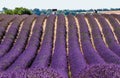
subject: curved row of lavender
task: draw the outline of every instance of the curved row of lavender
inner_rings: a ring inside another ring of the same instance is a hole
[[[114,18],[120,22],[120,15],[118,14],[114,14],[110,14],[110,17],[112,15],[113,17]]]
[[[119,56],[120,56],[120,46],[115,39],[112,31],[110,28],[109,24],[108,24],[103,16],[96,14],[98,15],[94,15],[98,20],[102,28],[103,33],[107,43],[110,49]]]
[[[53,34],[54,29],[54,25],[55,17],[57,16],[53,15],[50,15],[47,19],[46,25],[44,38],[43,39],[42,45],[40,46],[41,48],[36,57],[32,65],[32,67],[37,68],[39,67],[40,68],[48,67],[50,63],[50,60],[52,59],[50,59],[52,55],[52,50],[53,40],[53,36],[54,32]]]
[[[14,15],[6,15],[6,14],[0,14],[0,22],[2,22],[3,20],[8,19],[7,17],[10,17]],[[15,16],[14,16],[15,17]]]
[[[104,64],[105,62],[104,61],[95,49],[94,49],[90,40],[90,33],[88,29],[88,26],[85,20],[84,15],[79,15],[75,16],[77,17],[80,27],[79,26],[80,30],[80,36],[81,40],[80,38],[81,42],[82,48],[84,56],[87,61],[88,64]]]
[[[101,57],[106,61],[106,62],[111,64],[112,63],[116,64],[120,64],[120,57],[117,55],[106,46],[102,38],[102,35],[101,34],[97,23],[92,15],[87,14],[86,16],[90,25],[92,32],[94,44],[96,48],[96,49]]]
[[[72,78],[78,78],[79,73],[84,69],[86,69],[84,68],[88,65],[87,64],[83,56],[81,51],[80,50],[80,46],[78,42],[77,28],[76,23],[74,17],[75,16],[69,15],[67,16],[68,20],[68,31],[69,29],[68,37],[68,41],[69,55],[68,54],[69,60],[68,58],[70,66],[70,70],[72,74]]]
[[[0,44],[2,40],[7,29],[9,25],[16,17],[17,16],[7,15],[5,16],[3,16],[3,20],[0,21]]]
[[[21,29],[20,33],[19,33],[17,38],[16,41],[13,46],[8,53],[3,56],[0,60],[0,70],[2,71],[6,69],[8,69],[9,65],[10,67],[18,57],[23,51],[25,48],[26,43],[27,39],[27,38],[29,35],[31,23],[35,16],[30,16],[23,21],[25,21]]]
[[[4,19],[6,15],[2,14],[0,14],[0,22]]]
[[[120,32],[119,34],[120,30],[120,25],[112,15],[104,14],[102,15],[105,16],[109,21],[114,30],[114,32],[116,36],[119,43],[120,43]],[[118,14],[117,18],[119,22],[120,20],[120,16]]]
[[[16,39],[19,28],[19,26],[21,22],[25,17],[26,19],[26,16],[17,16],[12,22],[11,20],[12,23],[9,28],[7,32],[5,33],[4,37],[1,42],[0,47],[0,52],[1,50],[0,57],[0,58],[6,54],[8,51],[9,53],[9,51],[11,48],[13,44],[15,39]]]
[[[58,71],[58,73],[59,71],[61,75],[62,74],[64,78],[68,78],[68,74],[67,59],[66,44],[66,34],[65,36],[66,32],[66,28],[65,27],[66,23],[64,15],[58,15],[57,25],[56,36],[55,46],[54,53],[52,57],[52,61],[50,67]]]

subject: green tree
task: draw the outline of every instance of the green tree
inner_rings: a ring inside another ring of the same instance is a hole
[[[5,7],[3,9],[3,13],[6,14],[10,14],[10,15],[14,14],[13,10],[9,9]]]
[[[22,15],[23,14],[27,14],[31,15],[32,14],[31,10],[30,10],[26,8],[21,7],[17,7],[13,10],[9,9],[5,7],[3,9],[3,13],[6,14],[11,14],[12,15],[13,14],[17,14]]]
[[[18,15],[27,14],[31,15],[32,13],[29,9],[21,7],[16,7],[14,10],[14,14],[20,14]]]

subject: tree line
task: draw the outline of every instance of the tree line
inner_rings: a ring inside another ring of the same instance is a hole
[[[62,14],[66,15],[70,14],[75,15],[81,13],[87,13],[97,11],[109,11],[120,10],[120,8],[113,8],[109,9],[105,8],[101,9],[94,9],[96,10],[92,9],[86,10],[82,9],[76,10],[68,10],[70,9],[62,10],[55,10],[57,11],[53,12],[53,9],[43,9],[41,10],[37,8],[33,9],[29,9],[22,7],[16,7],[15,9],[11,9],[4,7],[1,12],[1,13],[6,14],[11,14],[9,15],[18,14],[18,15],[27,14],[29,15],[34,14],[39,15],[44,14],[48,15],[53,13],[57,14]]]

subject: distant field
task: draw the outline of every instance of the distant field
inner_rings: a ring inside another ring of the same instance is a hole
[[[120,11],[104,11],[100,13],[111,14],[120,14]]]

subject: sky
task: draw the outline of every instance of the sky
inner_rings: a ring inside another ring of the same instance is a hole
[[[70,10],[75,9],[87,9],[85,10],[89,9],[93,9],[104,8],[109,8],[107,9],[112,8],[120,8],[120,0],[0,0],[0,9],[1,11],[3,7],[6,7],[10,9],[14,9],[16,7],[24,7],[30,9],[38,8],[41,9],[50,9],[54,8],[63,10],[64,9],[72,9]]]

